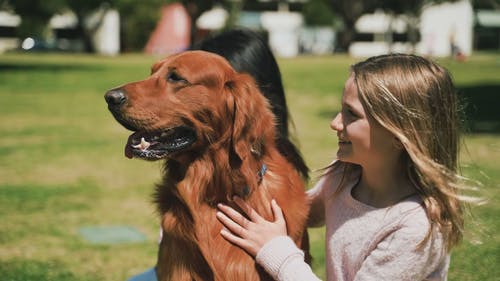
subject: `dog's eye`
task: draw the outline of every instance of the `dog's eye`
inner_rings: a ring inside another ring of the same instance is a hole
[[[170,82],[180,82],[187,83],[188,81],[186,79],[179,75],[175,72],[171,72],[167,74],[167,80]]]

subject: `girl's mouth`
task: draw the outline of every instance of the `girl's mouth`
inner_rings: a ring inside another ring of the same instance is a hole
[[[344,145],[351,144],[351,142],[346,140],[339,140],[339,145]]]

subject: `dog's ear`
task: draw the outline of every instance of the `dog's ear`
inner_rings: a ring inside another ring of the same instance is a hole
[[[274,131],[275,126],[274,122],[274,118],[267,101],[264,96],[260,93],[257,86],[251,76],[244,74],[235,73],[234,77],[225,83],[226,99],[226,106],[230,115],[228,119],[231,119],[231,129],[229,145],[230,145],[229,160],[232,171],[233,184],[240,187],[241,191],[236,191],[237,195],[244,196],[249,194],[258,184],[258,178],[257,174],[262,164],[260,160],[261,156],[265,153],[265,143],[273,141],[275,136]]]
[[[263,154],[262,148],[264,150],[263,144],[266,140],[275,136],[274,130],[275,126],[274,116],[273,116],[268,103],[264,96],[260,93],[258,88],[253,79],[248,74],[235,74],[234,78],[225,83],[225,87],[228,92],[226,101],[228,110],[231,115],[231,135],[232,147],[237,157],[241,160],[245,160],[252,152],[255,156]]]

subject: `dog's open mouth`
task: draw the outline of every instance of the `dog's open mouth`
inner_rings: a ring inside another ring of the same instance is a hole
[[[165,130],[150,132],[141,132],[141,131],[133,133],[129,138],[125,148],[125,156],[129,158],[137,157],[147,160],[157,160],[165,158],[170,154],[184,149],[188,147],[196,141],[196,134],[194,130],[188,127],[182,126],[171,128]]]

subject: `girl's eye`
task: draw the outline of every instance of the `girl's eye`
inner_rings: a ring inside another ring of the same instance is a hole
[[[179,75],[175,72],[171,72],[167,74],[167,80],[170,82],[175,82],[173,83],[180,82],[187,83],[188,81],[186,79]]]
[[[346,108],[342,110],[344,115],[350,116],[351,117],[355,117],[357,116],[354,111],[348,108]]]

